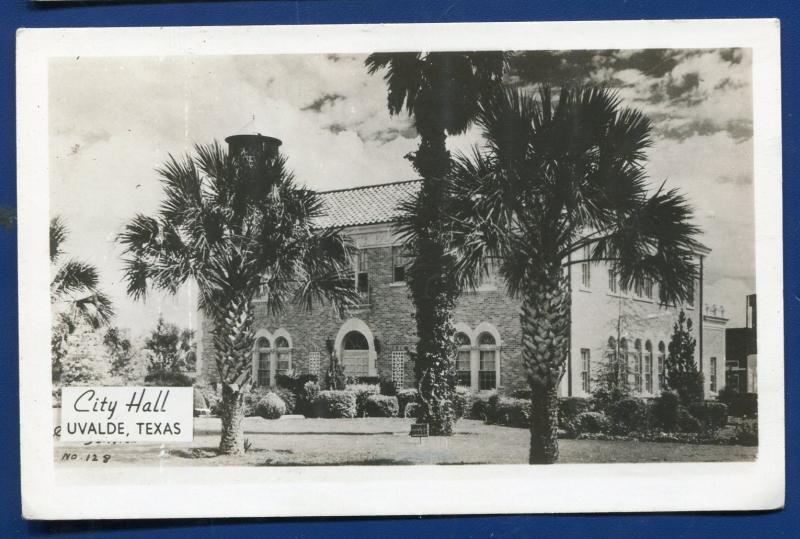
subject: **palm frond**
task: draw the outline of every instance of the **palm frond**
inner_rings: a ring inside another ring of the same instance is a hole
[[[62,245],[66,239],[68,232],[66,225],[61,217],[58,216],[51,219],[49,230],[50,252],[50,262],[55,263],[63,252]]]

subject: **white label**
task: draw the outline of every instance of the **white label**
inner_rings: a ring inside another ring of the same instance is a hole
[[[101,442],[191,442],[193,434],[193,389],[189,387],[66,387],[62,388],[61,433],[61,441]]]

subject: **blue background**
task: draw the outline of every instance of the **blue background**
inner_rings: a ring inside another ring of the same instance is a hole
[[[798,447],[798,385],[800,366],[794,359],[800,334],[794,330],[800,318],[800,294],[796,280],[800,259],[793,247],[800,223],[797,218],[800,188],[794,178],[797,170],[798,126],[793,123],[798,109],[798,53],[794,46],[800,37],[800,10],[792,0],[733,0],[729,1],[643,0],[539,0],[533,1],[469,0],[445,2],[386,0],[369,2],[349,0],[305,1],[202,1],[78,3],[48,3],[40,7],[26,0],[3,0],[0,13],[0,206],[15,205],[15,29],[21,27],[138,26],[496,21],[539,20],[584,20],[762,17],[780,17],[782,32],[783,153],[785,254],[784,258],[785,286],[786,354],[787,495],[786,510],[759,514],[686,514],[680,515],[447,517],[435,518],[303,520],[272,519],[121,522],[42,523],[22,521],[20,514],[19,469],[16,231],[0,230],[0,303],[3,307],[0,317],[0,442],[0,537],[33,536],[56,534],[65,537],[231,537],[358,537],[362,536],[517,537],[557,535],[561,538],[596,536],[647,536],[651,538],[706,537],[798,537],[800,525],[796,451]],[[477,497],[492,493],[476,492]]]

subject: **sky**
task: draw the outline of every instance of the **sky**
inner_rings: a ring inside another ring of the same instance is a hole
[[[153,214],[163,195],[156,170],[170,155],[187,153],[195,143],[209,143],[235,133],[258,132],[283,140],[282,150],[299,183],[322,190],[416,178],[406,154],[416,149],[419,139],[407,115],[389,116],[382,76],[366,74],[363,56],[317,55],[271,55],[267,56],[207,56],[53,59],[50,64],[49,147],[51,214],[62,216],[71,232],[64,246],[68,256],[92,263],[100,270],[101,286],[112,298],[117,312],[115,324],[138,335],[153,327],[159,314],[184,327],[198,327],[193,288],[189,286],[175,296],[151,294],[145,302],[134,302],[125,295],[119,247],[114,238],[137,212]],[[545,51],[520,52],[512,56],[506,82],[534,89],[539,83],[604,85],[616,89],[624,105],[642,110],[653,122],[653,141],[646,169],[654,187],[663,182],[684,192],[695,209],[695,221],[704,231],[702,242],[713,250],[706,262],[705,303],[724,305],[732,328],[744,325],[744,295],[755,292],[751,70],[751,52],[739,49],[703,50]],[[475,128],[446,140],[450,151],[459,152],[481,142]]]

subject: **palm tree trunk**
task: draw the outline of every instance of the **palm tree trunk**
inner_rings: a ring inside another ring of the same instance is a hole
[[[531,444],[529,456],[529,464],[552,464],[558,459],[558,406],[557,387],[563,374],[569,346],[570,304],[567,281],[557,265],[548,271],[537,272],[529,278],[529,286],[524,292],[521,310],[522,344],[522,356],[531,390]]]
[[[222,429],[219,450],[221,454],[240,455],[244,453],[244,434],[243,430],[244,410],[244,395],[249,390],[252,371],[252,353],[254,341],[252,330],[253,313],[252,302],[247,296],[232,299],[226,307],[218,311],[214,334],[214,343],[217,372],[222,385],[221,417]]]
[[[244,454],[244,434],[243,430],[244,410],[243,411],[244,396],[242,392],[236,390],[227,384],[222,383],[221,420],[222,424],[221,437],[219,448],[219,453],[227,455],[240,455]]]
[[[457,295],[457,287],[448,270],[449,258],[446,254],[441,230],[443,222],[441,215],[444,202],[444,186],[441,180],[449,170],[450,158],[445,143],[445,130],[439,126],[425,125],[418,120],[417,128],[421,136],[420,146],[414,158],[414,165],[423,179],[416,221],[415,269],[410,277],[411,296],[414,303],[418,340],[415,362],[415,369],[421,394],[418,421],[428,423],[430,435],[451,436],[455,419],[453,401],[455,386],[455,374],[453,362],[452,338],[453,334],[452,313]]]
[[[530,427],[531,441],[529,453],[529,464],[551,464],[556,462],[559,456],[558,437],[558,399],[556,386],[547,387],[543,386],[532,387],[531,400],[531,423]]]

